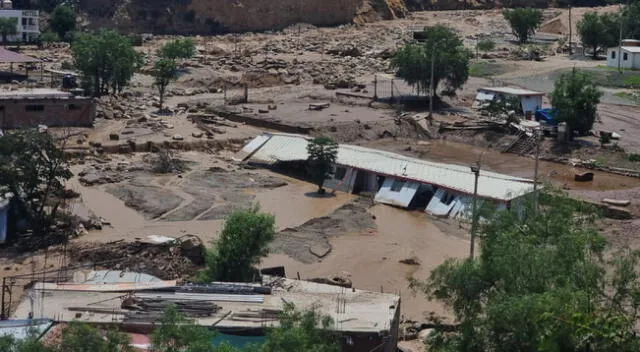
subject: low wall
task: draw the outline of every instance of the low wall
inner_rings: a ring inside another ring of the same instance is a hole
[[[62,99],[47,98],[43,99],[4,99],[0,100],[0,128],[7,129],[36,127],[39,125],[45,125],[49,127],[92,127],[95,116],[95,105],[92,99],[86,98],[68,98]]]

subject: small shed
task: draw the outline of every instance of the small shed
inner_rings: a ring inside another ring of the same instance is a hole
[[[516,97],[521,104],[522,113],[526,115],[529,112],[532,116],[538,109],[542,108],[542,99],[545,93],[537,91],[511,87],[485,87],[479,89],[476,97],[474,106],[479,106],[482,104],[490,101],[503,100],[509,97]]]
[[[607,49],[607,66],[617,68],[619,64],[622,69],[640,69],[640,40],[628,39],[624,39],[621,47],[615,47]]]

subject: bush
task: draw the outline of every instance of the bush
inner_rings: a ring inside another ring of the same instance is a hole
[[[638,154],[632,153],[628,155],[628,160],[632,162],[640,162],[640,154]]]
[[[477,45],[479,50],[486,52],[492,51],[495,49],[496,45],[496,44],[493,40],[489,39],[483,39],[485,40],[480,40]]]

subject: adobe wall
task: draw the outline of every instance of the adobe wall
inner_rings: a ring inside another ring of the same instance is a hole
[[[92,127],[95,115],[95,105],[91,99],[78,99],[72,98],[70,99],[12,99],[0,100],[0,128],[5,128],[9,129],[18,128],[36,127],[39,125],[45,125],[49,127]],[[41,106],[43,110],[35,109],[32,108],[36,106]]]

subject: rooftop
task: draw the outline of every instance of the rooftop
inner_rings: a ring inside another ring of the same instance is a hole
[[[622,46],[621,49],[628,52],[635,53],[640,53],[640,46]]]
[[[214,326],[221,329],[259,328],[277,325],[277,318],[274,313],[282,310],[285,304],[292,303],[300,310],[315,308],[323,314],[331,316],[336,324],[335,329],[339,331],[360,332],[377,332],[390,330],[396,311],[399,307],[400,299],[397,295],[373,292],[309,282],[274,277],[265,279],[265,284],[272,287],[271,294],[260,295],[210,294],[155,292],[135,293],[136,296],[169,299],[175,298],[213,301],[220,309],[211,316],[196,319],[199,324],[205,326]],[[124,312],[121,308],[121,299],[129,293],[123,292],[58,291],[54,290],[44,292],[44,299],[42,289],[34,289],[20,304],[14,313],[14,317],[28,317],[32,302],[34,311],[47,317],[55,317],[59,321],[79,320],[94,323],[125,322]]]
[[[540,95],[541,96],[546,93],[542,92],[513,87],[483,87],[478,90],[485,91],[520,96],[536,96]]]
[[[0,99],[35,99],[58,98],[68,98],[73,97],[73,93],[58,90],[54,89],[40,88],[35,88],[33,89],[25,89],[6,91],[0,91]]]
[[[432,162],[384,151],[352,145],[340,144],[338,149],[337,164],[373,172],[380,174],[429,184],[468,194],[474,194],[475,176],[467,166]],[[242,150],[239,155],[242,159],[271,164],[280,161],[298,161],[307,159],[307,146],[309,138],[299,135],[272,133],[265,133],[249,142]],[[481,170],[478,182],[478,196],[485,198],[503,201],[509,201],[532,191],[532,180]]]
[[[22,63],[37,62],[41,62],[41,60],[25,55],[11,51],[5,48],[0,48],[0,63]]]

